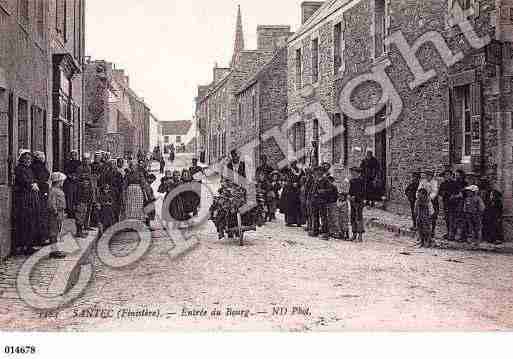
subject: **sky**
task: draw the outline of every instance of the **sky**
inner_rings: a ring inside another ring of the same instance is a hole
[[[195,0],[87,0],[86,5],[86,55],[98,60],[104,60],[115,63],[117,68],[125,69],[130,77],[130,84],[133,89],[150,107],[154,115],[161,121],[192,120],[194,113],[194,100],[197,90],[197,85],[204,85],[212,82],[212,70],[216,61],[220,67],[228,67],[233,51],[237,6],[241,6],[246,49],[256,49],[256,25],[291,25],[293,32],[300,26],[300,4],[302,0]]]

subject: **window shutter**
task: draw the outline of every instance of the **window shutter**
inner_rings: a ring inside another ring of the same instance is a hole
[[[384,41],[390,35],[391,21],[391,11],[392,13],[391,6],[391,0],[386,0],[385,5],[385,27],[384,32],[385,30],[384,37]],[[385,52],[388,53],[390,49],[390,45],[385,45]]]
[[[472,128],[472,144],[471,146],[472,162],[475,172],[480,170],[482,147],[481,135],[482,129],[482,122],[481,117],[482,113],[481,94],[481,84],[478,80],[470,85],[471,111],[472,120],[471,124]]]
[[[13,120],[14,112],[14,94],[11,92],[8,99],[8,136],[8,184],[13,186],[14,182],[14,137],[13,133],[14,127],[14,118]]]
[[[450,90],[451,124],[451,158],[454,164],[460,164],[462,160],[463,136],[463,129],[461,96],[462,96],[461,92],[457,92],[452,87]],[[459,101],[455,101],[455,97],[456,93],[458,94]]]
[[[474,10],[474,17],[476,18],[480,16],[480,1],[478,1],[472,0],[472,6]]]

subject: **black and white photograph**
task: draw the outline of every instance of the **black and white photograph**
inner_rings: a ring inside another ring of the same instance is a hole
[[[65,351],[27,336],[21,341],[7,336],[16,333],[48,334],[59,343],[64,332],[79,340],[79,333],[102,333],[120,336],[127,333],[259,333],[297,335],[337,334],[332,345],[354,333],[367,334],[363,347],[373,347],[372,333],[506,334],[513,328],[513,0],[215,0],[0,0],[0,336],[0,357],[59,357],[82,352],[73,345]],[[435,339],[420,339],[414,348],[437,347]],[[128,357],[132,341],[124,339]],[[100,357],[108,355],[92,345]]]

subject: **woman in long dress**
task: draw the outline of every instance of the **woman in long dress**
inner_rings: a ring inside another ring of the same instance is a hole
[[[71,151],[71,159],[67,161],[64,167],[64,173],[67,177],[64,183],[63,189],[65,193],[66,197],[66,211],[69,218],[75,218],[75,208],[78,202],[78,189],[79,185],[78,174],[78,170],[81,165],[81,161],[79,159],[77,151]]]
[[[34,247],[37,243],[40,232],[39,217],[39,187],[31,169],[32,157],[29,150],[20,150],[20,154],[17,166],[15,170],[15,209],[14,213],[15,229],[15,246],[17,253],[30,255],[35,251]]]
[[[48,203],[50,188],[49,183],[50,173],[46,165],[46,157],[44,153],[40,151],[33,152],[33,158],[31,166],[31,169],[39,188],[38,196],[39,194],[39,233],[38,244],[43,245],[49,240],[49,212]]]
[[[301,169],[297,168],[297,161],[293,161],[285,173],[286,183],[282,195],[282,205],[285,216],[286,225],[291,226],[296,225],[300,226],[304,224],[304,220],[301,215],[300,186],[301,177],[304,175]]]
[[[146,220],[146,216],[144,209],[145,196],[143,190],[146,180],[143,173],[139,170],[137,165],[133,164],[127,172],[126,178],[125,203],[125,219],[130,219],[144,221]]]

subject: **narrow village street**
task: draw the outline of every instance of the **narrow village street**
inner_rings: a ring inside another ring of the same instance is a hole
[[[149,254],[127,269],[112,270],[95,259],[95,278],[82,297],[69,307],[61,310],[56,318],[42,318],[41,314],[28,308],[23,302],[14,299],[0,313],[0,326],[5,330],[94,331],[197,330],[225,330],[230,331],[253,330],[312,331],[327,330],[505,330],[513,328],[513,299],[509,294],[513,289],[513,257],[505,254],[435,249],[418,249],[411,238],[398,236],[386,231],[369,228],[363,243],[336,241],[327,242],[308,237],[302,229],[285,227],[281,218],[247,235],[245,246],[240,247],[237,241],[219,241],[211,222],[196,230],[201,244],[176,260],[168,257],[169,239],[163,231],[153,232],[154,242]],[[111,242],[112,254],[124,256],[137,246],[137,238],[124,234]],[[117,318],[119,311],[139,312],[145,309],[149,312],[158,312],[158,317]],[[173,166],[189,166],[191,155],[179,155]],[[90,318],[93,308],[103,312],[98,317]]]

